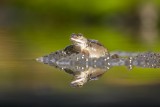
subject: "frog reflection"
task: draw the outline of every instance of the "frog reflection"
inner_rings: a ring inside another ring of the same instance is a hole
[[[83,71],[80,71],[72,72],[73,78],[72,82],[69,84],[73,87],[81,87],[88,82],[92,80],[96,80],[104,74],[106,70],[105,69],[97,68],[89,67],[89,68]]]

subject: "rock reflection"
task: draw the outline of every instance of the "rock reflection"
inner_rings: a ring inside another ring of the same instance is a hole
[[[96,80],[101,76],[108,70],[112,67],[115,66],[126,66],[130,71],[133,67],[134,66],[146,68],[159,68],[160,66],[160,54],[158,53],[149,52],[133,54],[129,56],[129,53],[126,52],[126,57],[121,56],[121,55],[122,54],[113,52],[115,54],[107,55],[102,57],[96,58],[91,58],[88,56],[82,53],[76,53],[76,52],[72,54],[66,54],[66,51],[61,50],[54,52],[53,52],[48,55],[35,59],[38,61],[60,69],[63,70],[67,73],[73,75],[73,79],[71,83],[71,86],[76,87],[81,87],[86,83],[89,81],[94,80]]]
[[[48,65],[53,66],[57,68],[61,69],[70,74],[73,75],[73,79],[71,83],[71,86],[76,87],[81,87],[86,83],[89,81],[94,80],[96,80],[106,72],[111,67],[109,61],[109,57],[105,56],[107,57],[94,58],[90,58],[87,56],[81,53],[68,55],[65,55],[65,52],[59,51],[52,53],[46,56],[45,56],[38,58],[37,57],[37,61],[41,62]]]

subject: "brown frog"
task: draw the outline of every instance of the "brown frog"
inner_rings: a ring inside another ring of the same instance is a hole
[[[86,38],[80,33],[78,34],[72,34],[70,39],[73,44],[72,47],[73,45],[73,50],[76,50],[76,52],[80,52],[85,54],[86,55],[87,55],[91,58],[97,58],[107,55],[109,55],[108,50],[100,43],[96,40],[91,40]]]
[[[90,58],[97,58],[105,56],[109,56],[109,53],[107,49],[100,43],[96,40],[92,40],[85,38],[82,34],[78,33],[80,34],[72,34],[70,39],[73,44],[65,48],[64,51],[66,51],[67,54],[78,53],[83,53],[83,54],[88,56]],[[85,71],[77,72],[72,72],[74,76],[74,78],[72,82],[71,81],[71,86],[76,87],[81,87],[90,80],[92,80],[96,79],[103,74],[106,70],[98,68],[94,68],[90,67],[89,68],[84,70]]]

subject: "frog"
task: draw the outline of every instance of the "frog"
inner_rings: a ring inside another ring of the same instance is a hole
[[[68,55],[69,53],[69,55],[74,53],[78,54],[79,53],[83,54],[89,58],[98,58],[106,56],[110,57],[108,56],[110,56],[107,48],[104,47],[98,40],[88,39],[87,38],[82,35],[84,34],[79,33],[77,34],[73,33],[70,38],[70,39],[72,43],[72,45],[67,46],[64,50]],[[94,80],[96,80],[104,74],[106,70],[98,68],[88,67],[90,68],[83,70],[85,71],[71,72],[71,71],[67,69],[64,71],[69,72],[74,75],[74,77],[70,85],[73,87],[81,87],[86,83],[89,81]]]
[[[107,49],[107,48],[104,47],[98,40],[88,39],[83,36],[83,34],[79,33],[77,34],[73,33],[70,38],[70,39],[72,43],[73,50],[76,50],[76,52],[85,54],[86,55],[90,57],[91,58],[97,58],[107,55],[109,55],[109,53]]]

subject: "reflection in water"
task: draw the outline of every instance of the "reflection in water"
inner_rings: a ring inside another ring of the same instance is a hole
[[[35,59],[38,61],[63,70],[68,73],[73,75],[74,77],[74,78],[71,83],[71,86],[76,87],[80,87],[82,86],[89,81],[94,80],[96,80],[101,76],[108,70],[112,67],[115,66],[126,66],[129,70],[133,68],[133,66],[148,68],[159,68],[160,66],[160,54],[158,53],[149,52],[141,53],[136,53],[118,52],[111,52],[111,55],[107,55],[99,58],[91,58],[86,55],[85,55],[82,53],[75,53],[68,55],[67,55],[65,51],[61,50],[54,52],[51,53],[51,54]]]
[[[50,55],[38,58],[36,59],[39,61],[61,69],[68,73],[73,75],[74,77],[73,81],[71,82],[71,86],[76,87],[80,87],[84,85],[86,83],[91,80],[95,80],[103,74],[104,74],[105,71],[110,68],[109,59],[107,61],[107,58],[97,58],[99,59],[93,58],[89,58],[89,57],[85,55],[80,53],[78,54],[74,54],[67,56],[63,54],[61,54],[65,52],[59,51],[57,51],[57,52],[49,54]]]

